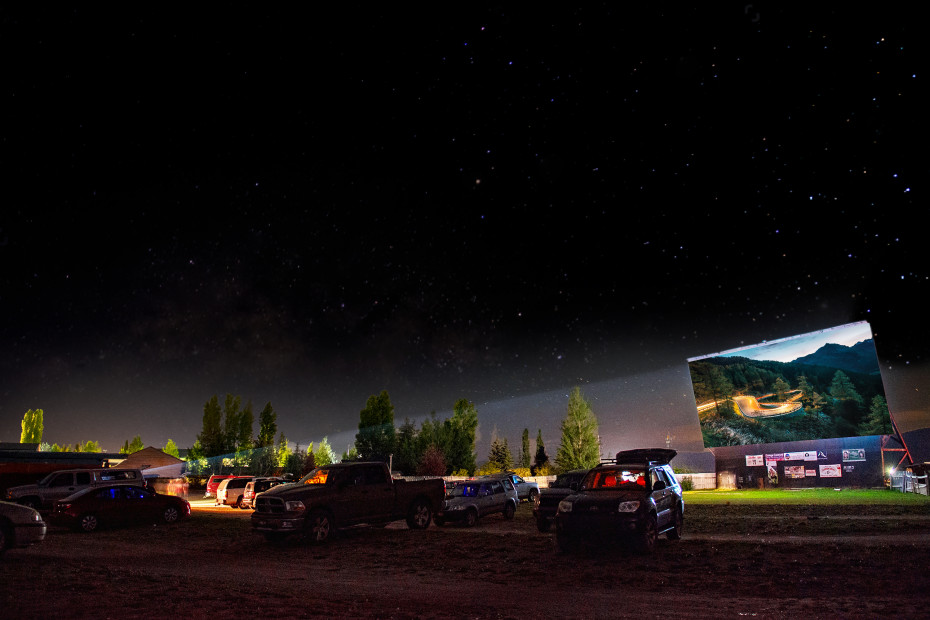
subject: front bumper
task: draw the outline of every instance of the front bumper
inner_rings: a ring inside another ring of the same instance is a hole
[[[610,538],[618,538],[630,536],[642,531],[644,527],[645,520],[644,516],[637,513],[614,513],[604,514],[578,513],[556,513],[555,518],[556,529],[558,533],[576,536]]]
[[[254,513],[251,518],[252,530],[258,532],[275,532],[284,533],[299,532],[304,529],[305,516],[282,516]]]
[[[13,528],[14,545],[18,547],[26,547],[43,541],[46,535],[47,530],[47,526],[45,522],[37,522],[35,523],[15,524]]]

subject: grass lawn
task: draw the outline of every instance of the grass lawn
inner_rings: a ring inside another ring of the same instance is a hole
[[[685,502],[689,505],[867,505],[906,506],[926,506],[930,509],[930,496],[887,490],[844,489],[840,490],[817,488],[818,489],[778,490],[767,489],[763,490],[750,489],[734,490],[700,490],[684,492]]]

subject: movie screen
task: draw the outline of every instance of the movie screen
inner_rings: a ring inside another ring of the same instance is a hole
[[[858,322],[829,329],[689,359],[690,374],[705,447],[760,444],[791,441],[888,434],[893,431],[871,330],[868,322]]]

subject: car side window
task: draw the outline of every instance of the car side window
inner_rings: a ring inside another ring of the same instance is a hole
[[[76,474],[76,485],[86,485],[90,484],[90,472],[82,472]]]
[[[493,493],[494,494],[499,494],[504,492],[504,488],[501,482],[495,482],[491,484],[491,489]]]
[[[122,495],[120,488],[105,488],[97,492],[96,496],[98,499],[109,500],[116,500],[121,499]]]
[[[66,474],[61,474],[52,479],[49,484],[50,487],[54,487],[71,486],[73,479],[73,475],[70,473]]]
[[[514,490],[515,488],[513,483],[509,478],[505,480],[505,483],[504,488],[507,490]]]

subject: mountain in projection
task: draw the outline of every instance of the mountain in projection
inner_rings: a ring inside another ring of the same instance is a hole
[[[869,339],[857,343],[851,347],[828,342],[813,353],[795,359],[792,363],[830,367],[853,372],[868,374],[880,373],[873,339]]]

